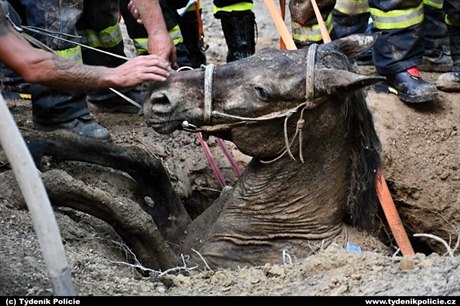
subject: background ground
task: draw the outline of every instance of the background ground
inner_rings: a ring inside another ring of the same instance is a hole
[[[400,257],[366,252],[359,254],[350,253],[335,245],[306,259],[293,259],[293,263],[288,262],[261,267],[209,272],[182,271],[158,277],[144,278],[134,269],[126,264],[126,252],[121,241],[107,224],[84,214],[58,208],[56,215],[63,239],[75,286],[81,295],[425,295],[460,295],[460,257],[447,257],[438,242],[413,239],[417,254],[414,270],[400,269]],[[415,217],[405,214],[404,208],[415,207],[418,223],[407,229],[410,234],[417,233],[417,226],[433,229],[429,232],[444,236],[448,234],[437,232],[440,222],[451,223],[453,235],[460,227],[460,216],[453,213],[460,208],[460,144],[458,132],[460,121],[460,94],[441,93],[438,101],[426,105],[408,106],[391,95],[378,94],[369,91],[369,102],[383,146],[385,166],[384,173],[404,221]],[[168,136],[159,135],[145,125],[143,118],[136,115],[100,113],[94,110],[94,114],[100,123],[109,129],[115,142],[143,146],[164,160],[176,189],[188,206],[198,211],[218,195],[219,187],[194,136],[180,131]],[[27,211],[19,210],[4,198],[0,189],[0,295],[51,295],[39,246]],[[226,49],[219,23],[210,14],[211,1],[205,1],[204,18],[206,39],[210,47],[207,53],[210,63],[224,63]],[[259,36],[257,48],[278,47],[278,36],[261,1],[255,1]],[[24,101],[8,101],[10,109],[22,130],[31,128],[30,104]],[[210,143],[229,185],[236,180],[230,167],[211,138]],[[242,168],[249,159],[228,144]],[[0,179],[7,179],[9,173],[0,156]],[[423,73],[424,78],[435,82],[437,74]],[[440,250],[434,253],[427,252],[427,244]],[[365,67],[362,73],[373,73],[372,67]]]

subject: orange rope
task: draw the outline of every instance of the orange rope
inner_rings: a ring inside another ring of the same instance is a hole
[[[380,169],[376,173],[376,186],[378,197],[387,220],[394,237],[403,255],[408,257],[415,256],[415,254],[409,239],[403,225],[391,196],[390,192]],[[291,36],[279,12],[271,0],[264,0],[265,4],[268,9],[278,31],[288,50],[293,50],[297,49]],[[315,0],[311,0],[324,42],[326,43],[331,41],[331,39],[317,5]]]

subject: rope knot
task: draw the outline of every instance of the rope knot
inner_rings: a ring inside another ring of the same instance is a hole
[[[297,129],[301,129],[303,128],[305,124],[305,120],[302,118],[300,118],[297,122]]]

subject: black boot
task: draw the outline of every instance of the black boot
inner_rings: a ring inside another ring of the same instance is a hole
[[[419,70],[423,71],[432,72],[444,72],[451,71],[452,67],[452,59],[450,55],[450,51],[448,46],[442,46],[435,49],[429,50],[425,47],[425,52],[422,59],[422,63],[418,66]]]
[[[379,92],[392,93],[397,95],[402,101],[409,103],[420,103],[432,101],[437,98],[437,91],[436,86],[423,80],[420,76],[417,68],[415,66],[404,71],[391,75],[384,75],[387,79],[385,83],[380,83],[373,85],[374,91]]]
[[[452,61],[450,54],[448,32],[446,24],[444,20],[445,18],[445,12],[441,9],[437,9],[429,5],[424,5],[424,19],[422,23],[423,39],[425,50],[423,57],[422,62],[418,67],[420,71],[437,72],[447,72],[452,70]]]
[[[217,18],[221,19],[221,23],[228,49],[227,62],[233,61],[248,57],[255,53],[255,14],[251,11],[238,11],[234,12],[220,12]]]
[[[179,24],[183,38],[185,46],[189,53],[189,57],[191,61],[191,66],[194,68],[198,68],[202,65],[206,65],[206,61],[205,48],[203,39],[200,35],[198,27],[198,23],[197,16],[195,11],[185,12],[185,14],[179,18]]]

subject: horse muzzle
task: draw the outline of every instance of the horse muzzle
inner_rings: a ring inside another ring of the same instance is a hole
[[[163,134],[168,134],[180,128],[183,120],[177,116],[176,108],[171,102],[166,93],[162,92],[155,92],[151,94],[151,95],[147,103],[144,104],[144,115],[146,119],[147,124],[151,127],[157,132]]]

